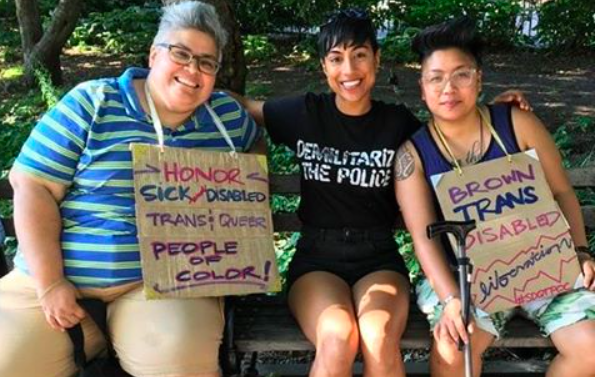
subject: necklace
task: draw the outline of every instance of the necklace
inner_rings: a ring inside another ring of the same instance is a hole
[[[480,127],[481,125],[480,140],[481,146],[480,150],[483,151],[483,129],[485,125],[490,131],[494,139],[499,145],[505,153],[509,162],[513,161],[512,160],[511,155],[507,151],[504,144],[501,139],[496,132],[493,127],[484,111],[487,111],[483,108],[477,108],[481,120]],[[444,135],[434,118],[431,118],[430,122],[438,137],[442,145],[448,154],[450,158],[455,171],[460,175],[464,174],[463,173],[462,167],[459,161],[457,160]]]

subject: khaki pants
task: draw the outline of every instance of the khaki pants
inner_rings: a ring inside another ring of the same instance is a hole
[[[145,300],[140,282],[115,287],[79,289],[83,297],[98,298],[108,303],[108,326],[112,342],[122,368],[133,376],[181,376],[218,371],[218,353],[224,325],[223,300],[216,298],[152,300]],[[0,377],[69,377],[76,373],[71,342],[66,332],[55,331],[47,324],[35,291],[33,279],[22,272],[14,270],[0,280]],[[105,340],[91,319],[85,318],[82,322],[85,339],[85,350],[88,357],[93,357],[105,350]]]

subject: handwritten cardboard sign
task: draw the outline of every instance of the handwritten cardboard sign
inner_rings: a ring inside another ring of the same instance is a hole
[[[472,300],[476,306],[487,312],[492,313],[538,300],[547,298],[572,289],[580,271],[569,230],[569,226],[553,197],[534,150],[513,155],[511,162],[504,158],[465,167],[461,176],[455,171],[431,177],[445,220],[477,220],[477,228],[469,234],[466,240],[466,251],[474,266],[472,277]],[[451,241],[455,251],[455,242]]]
[[[141,144],[132,144],[137,227],[140,246],[145,295],[151,299],[174,297],[182,298],[208,296],[218,296],[273,291],[281,289],[274,251],[266,156],[238,153],[236,158],[226,152],[214,152],[181,148],[165,148],[163,152],[156,146]]]

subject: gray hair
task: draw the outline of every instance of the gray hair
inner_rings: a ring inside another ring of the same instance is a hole
[[[219,18],[213,6],[199,1],[185,1],[167,5],[162,9],[163,13],[156,36],[154,37],[153,44],[162,43],[166,43],[168,34],[173,31],[184,29],[193,29],[207,34],[213,38],[216,44],[220,57],[227,42],[227,33],[220,23]]]

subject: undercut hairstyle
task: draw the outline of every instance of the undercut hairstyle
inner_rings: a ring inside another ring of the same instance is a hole
[[[366,12],[358,9],[347,9],[336,12],[330,16],[328,20],[325,24],[321,25],[318,37],[318,53],[321,60],[334,48],[338,46],[346,47],[359,46],[363,45],[369,42],[375,54],[379,48],[378,42],[376,36],[376,31],[371,19]]]
[[[154,45],[160,43],[167,43],[169,33],[180,30],[191,29],[199,31],[211,36],[214,40],[220,57],[227,42],[227,33],[221,24],[215,8],[208,4],[197,1],[181,1],[183,2],[172,3],[162,8],[163,13],[159,25],[158,31],[153,41]]]
[[[431,55],[438,50],[443,50],[451,48],[456,48],[462,51],[474,59],[478,67],[482,67],[482,56],[483,42],[476,32],[475,22],[470,18],[465,16],[430,26],[422,30],[412,41],[411,49],[418,55],[418,60],[421,64]]]

